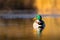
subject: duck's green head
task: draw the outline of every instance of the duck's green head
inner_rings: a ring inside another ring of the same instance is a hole
[[[36,18],[37,20],[41,20],[42,19],[41,15],[37,15]]]

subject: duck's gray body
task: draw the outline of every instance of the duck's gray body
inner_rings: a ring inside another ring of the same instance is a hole
[[[41,22],[38,20],[37,20],[35,21],[34,22],[33,24],[33,28],[34,30],[38,30],[42,29],[38,27],[40,27],[43,25],[39,25],[39,24],[35,22],[37,21],[37,22]]]

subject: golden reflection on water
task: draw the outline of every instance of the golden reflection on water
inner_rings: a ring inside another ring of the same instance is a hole
[[[59,40],[60,38],[60,25],[57,25],[56,22],[59,24],[59,22],[57,21],[54,20],[56,19],[49,17],[45,17],[42,19],[46,22],[45,23],[46,26],[41,35],[39,35],[41,37],[38,37],[38,34],[36,30],[34,30],[32,26],[33,22],[32,19],[24,19],[26,20],[22,19],[18,19],[10,20],[6,20],[0,19],[0,23],[3,24],[5,25],[0,25],[0,36],[2,36],[1,39],[5,38],[6,39],[11,40],[15,39],[13,40],[38,40],[36,39],[40,40],[38,39],[45,40]]]

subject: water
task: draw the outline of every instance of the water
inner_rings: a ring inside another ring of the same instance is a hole
[[[31,19],[7,19],[9,20],[5,19],[0,19],[0,39],[3,40],[41,40],[39,39],[44,40],[60,40],[60,25],[58,28],[57,24],[54,24],[55,22],[53,18],[44,18],[45,24],[46,22],[46,27],[45,28],[41,34],[41,36],[38,31],[34,30],[32,26],[33,22],[33,20]],[[52,25],[52,26],[51,27],[51,25]]]

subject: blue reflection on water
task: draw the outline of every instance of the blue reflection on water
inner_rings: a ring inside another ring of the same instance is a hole
[[[34,18],[36,15],[36,13],[28,14],[30,13],[26,14],[0,14],[0,18],[11,19],[22,18]],[[52,18],[60,17],[60,15],[54,14],[53,15],[51,14],[52,15],[44,14],[46,15],[42,14],[40,15],[43,17],[54,17]]]

